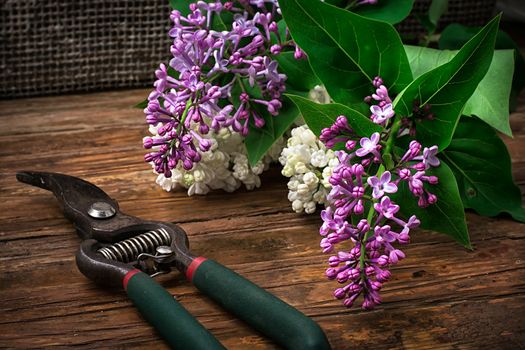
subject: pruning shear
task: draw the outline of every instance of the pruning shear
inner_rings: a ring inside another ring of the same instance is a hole
[[[114,287],[122,287],[147,321],[155,328],[171,347],[181,349],[224,349],[223,345],[186,310],[182,307],[170,293],[153,280],[154,275],[170,272],[173,266],[184,274],[198,289],[233,314],[286,349],[317,350],[331,349],[326,337],[317,323],[293,307],[233,271],[210,259],[194,255],[189,251],[187,235],[179,226],[171,223],[143,220],[120,212],[118,203],[96,186],[81,179],[63,174],[27,171],[16,173],[17,180],[53,192],[62,207],[66,217],[72,221],[82,242],[76,256],[76,262],[80,271],[87,277],[99,284]]]

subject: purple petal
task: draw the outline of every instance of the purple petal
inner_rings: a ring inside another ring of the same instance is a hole
[[[373,105],[370,107],[370,111],[375,115],[379,115],[378,116],[382,114],[382,109],[377,105]]]
[[[377,187],[379,184],[380,183],[379,179],[375,176],[372,176],[367,179],[367,183],[373,187]]]
[[[367,148],[371,141],[369,138],[364,137],[360,139],[360,143],[361,147],[365,148],[366,146]]]
[[[383,196],[384,192],[380,189],[378,187],[374,187],[373,189],[373,193],[372,196],[376,199],[382,198],[380,197]]]
[[[391,179],[391,173],[389,171],[385,171],[381,176],[380,183],[383,184],[389,183]]]
[[[387,183],[383,185],[383,188],[384,192],[390,193],[394,193],[397,192],[398,188],[397,187],[394,183]]]
[[[362,157],[368,154],[369,152],[370,151],[365,148],[361,148],[357,150],[356,153],[357,156]]]
[[[380,139],[380,134],[378,132],[374,132],[376,133],[373,133],[370,139],[370,141],[375,145],[373,146],[377,145]]]

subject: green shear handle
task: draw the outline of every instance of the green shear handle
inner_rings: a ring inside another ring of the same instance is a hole
[[[330,346],[324,333],[317,323],[290,305],[231,270],[214,261],[199,257],[195,259],[188,269],[187,276],[196,287],[234,315],[243,320],[251,326],[286,349],[307,350],[329,350]]]
[[[132,270],[126,277],[124,281],[124,286],[128,295],[143,316],[160,334],[171,347],[175,349],[207,349],[212,350],[225,349],[212,334],[207,331],[183,306],[179,304],[171,294],[146,274],[137,270]]]

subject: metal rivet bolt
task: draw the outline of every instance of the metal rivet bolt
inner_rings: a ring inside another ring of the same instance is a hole
[[[115,215],[116,211],[110,203],[104,202],[100,201],[102,202],[96,202],[91,205],[88,211],[88,214],[92,217],[98,219],[102,219],[109,218]]]
[[[173,252],[171,248],[171,247],[163,245],[156,247],[156,253],[160,255],[171,255]]]

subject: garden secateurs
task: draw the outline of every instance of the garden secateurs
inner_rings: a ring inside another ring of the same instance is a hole
[[[96,186],[79,178],[57,173],[35,172],[19,172],[16,177],[20,181],[53,192],[63,209],[66,217],[72,221],[82,241],[76,259],[79,270],[87,277],[99,284],[114,287],[122,286],[146,320],[153,325],[170,346],[179,349],[224,349],[223,345],[186,310],[182,307],[170,293],[153,280],[153,276],[170,271],[174,267],[184,274],[198,289],[223,307],[278,344],[288,349],[331,349],[326,336],[315,322],[293,307],[229,269],[214,261],[200,256],[195,256],[189,251],[186,233],[176,224],[143,220],[120,212],[118,203]]]

